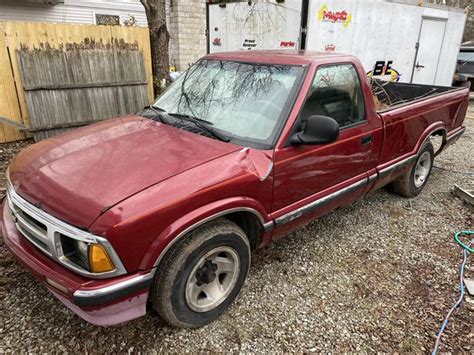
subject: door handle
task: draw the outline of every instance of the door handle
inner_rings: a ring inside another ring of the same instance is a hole
[[[372,142],[373,138],[373,137],[371,134],[370,136],[366,136],[361,139],[361,143],[364,145],[370,144]]]

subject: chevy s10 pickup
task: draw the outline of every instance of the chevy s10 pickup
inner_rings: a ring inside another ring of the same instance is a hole
[[[297,51],[251,51],[212,54],[200,59],[184,73],[154,102],[141,113],[107,120],[45,140],[26,149],[16,156],[7,172],[7,196],[2,205],[1,232],[8,248],[58,299],[74,312],[93,324],[112,325],[144,315],[148,309],[153,309],[172,326],[197,327],[216,319],[236,298],[247,276],[252,251],[339,207],[346,205],[380,187],[391,183],[395,192],[410,198],[419,194],[429,178],[435,156],[458,139],[465,129],[463,123],[468,105],[468,89],[387,82],[369,79],[358,59],[347,55]],[[430,140],[434,135],[441,141],[436,150]]]

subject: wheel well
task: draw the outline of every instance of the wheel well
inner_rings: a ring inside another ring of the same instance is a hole
[[[233,222],[239,226],[244,231],[246,235],[249,240],[252,250],[256,248],[260,243],[264,228],[260,220],[254,213],[246,211],[237,211],[224,215],[223,217]]]
[[[429,137],[432,143],[434,148],[435,156],[439,154],[443,149],[446,143],[446,130],[442,128],[430,133]],[[431,138],[436,138],[434,139]]]
[[[170,251],[170,249],[176,247],[183,239],[183,238],[196,229],[219,218],[224,218],[238,225],[243,230],[247,237],[252,250],[256,249],[259,245],[263,236],[264,228],[263,224],[259,216],[255,213],[249,211],[239,210],[233,212],[229,211],[229,213],[216,215],[212,218],[192,226],[191,228],[187,229],[177,236],[169,243],[165,247],[155,261],[154,266],[155,267],[159,266],[162,260]]]

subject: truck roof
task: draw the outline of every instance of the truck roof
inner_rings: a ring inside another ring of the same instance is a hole
[[[331,59],[332,61],[336,58],[352,59],[353,56],[338,53],[314,51],[296,50],[291,50],[286,49],[282,50],[258,50],[244,51],[220,52],[206,55],[205,58],[207,59],[226,60],[230,61],[251,62],[290,65],[305,65],[315,61]]]

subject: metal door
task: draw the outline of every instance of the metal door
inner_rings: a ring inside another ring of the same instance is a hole
[[[435,83],[437,73],[438,69],[441,50],[443,43],[446,26],[446,19],[430,18],[423,18],[422,25],[417,46],[417,53],[415,57],[414,65],[412,75],[412,83],[431,85]]]
[[[360,109],[363,102],[363,93],[360,81],[366,76],[360,76],[362,69],[346,63],[325,65],[318,68],[305,102],[300,110],[297,126],[301,126],[301,122],[311,115],[327,115],[335,119],[340,127],[340,136],[335,142],[315,145],[285,145],[276,149],[274,156],[274,185],[272,209],[272,216],[275,220],[276,226],[273,237],[277,238],[286,234],[300,225],[304,224],[334,208],[348,204],[362,195],[367,187],[369,176],[374,175],[381,148],[380,121],[372,112]]]

